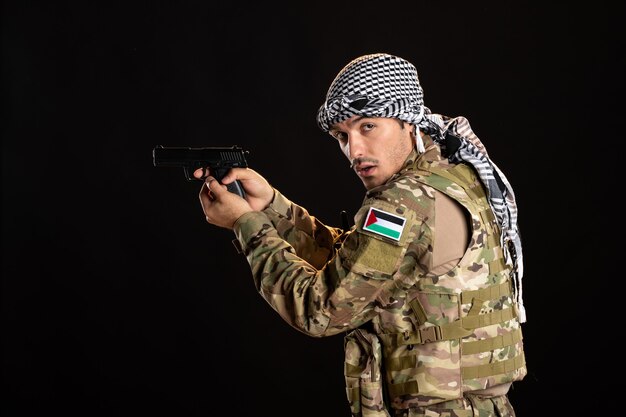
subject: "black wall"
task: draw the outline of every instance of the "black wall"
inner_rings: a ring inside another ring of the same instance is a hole
[[[206,224],[198,199],[199,183],[185,181],[182,170],[153,167],[153,146],[242,146],[250,151],[249,163],[283,193],[328,224],[338,225],[342,208],[354,215],[365,190],[332,139],[318,130],[314,117],[335,74],[350,60],[365,53],[386,52],[402,56],[417,65],[427,105],[437,113],[466,116],[494,160],[507,175],[517,194],[525,260],[524,296],[529,317],[524,329],[529,375],[510,392],[519,417],[553,412],[563,416],[597,408],[598,396],[610,398],[611,383],[593,375],[594,369],[611,369],[616,331],[601,332],[602,324],[615,321],[611,306],[621,303],[611,284],[621,277],[613,237],[619,237],[615,198],[620,191],[611,185],[621,164],[624,57],[621,10],[602,1],[576,6],[525,5],[512,1],[462,2],[454,6],[417,1],[371,5],[311,2],[307,5],[277,7],[264,2],[211,7],[210,2],[47,2],[13,1],[2,5],[2,322],[3,372],[2,415],[31,416],[42,412],[87,416],[162,415],[348,416],[349,410],[344,392],[342,336],[313,340],[286,325],[255,291],[246,260],[231,246],[232,232]],[[555,395],[564,389],[566,401]]]

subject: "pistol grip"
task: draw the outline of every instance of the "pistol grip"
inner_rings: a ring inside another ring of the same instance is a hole
[[[235,181],[231,183],[226,185],[227,189],[231,192],[236,194],[245,199],[246,194],[242,185],[239,180],[235,180]],[[222,178],[229,172],[230,168],[218,168],[213,171],[214,176],[222,185]]]
[[[231,192],[236,194],[245,199],[246,198],[246,194],[242,185],[240,181],[239,180],[235,180],[235,181],[231,183],[226,185],[227,189]]]

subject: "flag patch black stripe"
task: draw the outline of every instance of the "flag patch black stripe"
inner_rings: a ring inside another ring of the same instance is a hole
[[[372,209],[375,211],[377,217],[384,220],[388,221],[401,226],[404,224],[405,219],[403,218],[394,216],[381,211],[376,209]]]

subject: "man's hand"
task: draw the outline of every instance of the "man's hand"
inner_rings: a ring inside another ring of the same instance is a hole
[[[222,227],[231,229],[238,218],[249,211],[260,211],[266,208],[272,201],[274,194],[274,190],[268,182],[259,174],[249,168],[233,168],[227,175],[222,178],[222,185],[212,176],[207,177],[200,191],[199,196],[206,219],[210,223]],[[236,180],[240,181],[246,193],[246,199],[228,191],[226,185]],[[199,169],[194,172],[195,178],[202,178],[203,170]]]
[[[220,227],[231,229],[238,218],[244,214],[253,211],[248,202],[239,196],[229,191],[226,186],[221,184],[214,178],[210,176],[206,178],[200,191],[199,196],[201,203],[207,222]]]
[[[274,196],[274,190],[265,178],[252,169],[246,168],[233,168],[221,180],[222,184],[226,185],[239,180],[246,193],[246,199],[253,211],[261,211],[268,207]],[[203,169],[197,169],[193,175],[197,178],[201,178],[204,172]]]

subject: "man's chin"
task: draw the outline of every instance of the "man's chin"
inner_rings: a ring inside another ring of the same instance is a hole
[[[368,191],[375,187],[379,185],[380,184],[377,184],[374,178],[369,177],[367,178],[361,178],[363,184]]]

